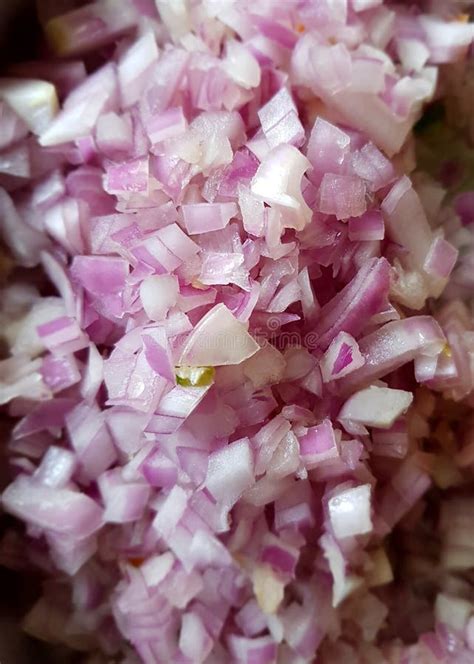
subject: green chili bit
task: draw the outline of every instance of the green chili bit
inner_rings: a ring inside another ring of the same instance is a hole
[[[186,387],[204,387],[213,383],[214,379],[215,371],[214,367],[189,367],[183,366],[181,367],[175,367],[176,378],[177,384]]]

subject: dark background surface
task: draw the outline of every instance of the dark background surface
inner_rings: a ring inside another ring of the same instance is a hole
[[[0,0],[0,61],[2,69],[5,67],[5,63],[29,58],[33,56],[35,51],[37,41],[38,29],[38,24],[36,18],[35,4],[34,0]]]
[[[41,581],[38,577],[10,570],[0,565],[0,664],[66,664],[68,660],[64,653],[51,648],[39,641],[25,636],[20,627],[21,621],[25,613],[39,595],[40,591]],[[39,25],[36,17],[35,0],[0,0],[0,75],[4,75],[8,63],[32,59],[37,52],[38,46]],[[0,411],[0,492],[4,487],[7,480],[5,474],[6,466],[5,451],[8,434],[8,429]],[[12,521],[0,511],[0,536]]]

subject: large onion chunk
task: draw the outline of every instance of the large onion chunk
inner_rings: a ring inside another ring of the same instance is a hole
[[[49,126],[58,111],[59,105],[55,87],[51,83],[42,80],[5,78],[0,78],[0,99],[5,100],[8,104],[26,124],[32,132],[39,135]]]

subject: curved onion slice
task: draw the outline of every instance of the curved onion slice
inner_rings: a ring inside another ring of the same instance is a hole
[[[438,323],[431,316],[415,316],[404,320],[390,322],[363,338],[359,342],[359,349],[365,361],[364,365],[341,381],[342,390],[345,391],[362,384],[372,382],[406,363],[411,361],[420,354],[430,357],[438,355],[446,345],[446,339]]]
[[[259,350],[258,344],[248,333],[245,325],[236,319],[229,309],[223,304],[219,304],[209,311],[200,321],[186,341],[180,355],[179,364],[193,366],[215,366],[239,364],[253,355]]]

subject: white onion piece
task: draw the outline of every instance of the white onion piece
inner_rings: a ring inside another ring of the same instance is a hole
[[[176,41],[190,31],[191,27],[189,12],[186,0],[155,0],[156,6],[163,22],[166,26],[172,38]]]
[[[439,593],[436,598],[435,605],[435,616],[438,623],[443,624],[458,632],[462,633],[466,627],[468,620],[471,615],[473,608],[473,604],[468,600],[442,593]]]
[[[417,39],[398,39],[396,45],[398,54],[405,69],[409,71],[420,71],[426,64],[430,55],[429,50],[423,42]]]
[[[26,124],[33,133],[39,135],[46,130],[58,112],[59,105],[55,87],[50,83],[46,81],[29,79],[8,79],[2,78],[0,81],[0,98],[6,101],[17,114]]]
[[[372,531],[371,508],[371,488],[369,484],[365,484],[357,487],[344,490],[337,493],[329,499],[328,503],[329,515],[332,528],[336,537],[340,539],[366,534]]]
[[[54,318],[58,318],[64,315],[65,311],[62,299],[55,297],[41,299],[36,302],[28,313],[19,322],[10,322],[9,327],[2,333],[8,338],[12,338],[12,350],[15,356],[24,354],[31,357],[35,357],[43,352],[45,347],[43,342],[39,336],[37,330],[38,326],[49,321]]]
[[[144,280],[140,287],[140,298],[144,309],[150,319],[156,321],[163,320],[171,307],[175,306],[178,297],[179,289],[177,279],[170,275],[154,275]]]
[[[276,478],[281,478],[292,474],[297,471],[300,465],[299,447],[298,440],[291,430],[279,444],[271,459],[267,469],[267,474]]]
[[[52,122],[42,129],[39,141],[41,146],[54,146],[87,136],[91,133],[101,113],[112,110],[117,100],[117,84],[116,69],[113,64],[107,64],[92,75],[70,93],[64,102],[62,109]]]
[[[294,213],[289,226],[301,230],[310,220],[312,212],[304,200],[301,191],[301,180],[305,172],[311,165],[307,158],[292,145],[282,144],[270,151],[260,166],[251,183],[251,192],[258,198],[268,203],[273,204]]]
[[[166,497],[160,506],[154,519],[152,525],[153,529],[162,537],[166,539],[170,537],[178,523],[183,515],[187,505],[188,497],[187,493],[179,486],[175,485]]]
[[[253,468],[253,457],[249,439],[242,439],[210,455],[207,473],[204,485],[216,500],[228,506],[232,506],[242,494],[254,483]]]
[[[183,615],[179,640],[179,646],[182,653],[193,661],[204,662],[211,651],[213,646],[213,641],[207,631],[200,617],[194,613],[188,612]]]
[[[222,65],[224,69],[236,83],[246,89],[256,88],[259,85],[261,76],[259,64],[249,49],[239,42],[235,40],[228,40],[226,44],[226,55]]]
[[[153,65],[157,62],[159,53],[155,37],[152,31],[147,31],[122,55],[118,63],[117,70],[118,79],[123,107],[128,108],[138,101],[145,87],[148,82],[147,78]]]
[[[388,428],[392,426],[396,419],[406,411],[413,401],[413,394],[406,391],[373,385],[352,395],[344,404],[337,418],[349,431],[352,423],[380,428]]]
[[[360,12],[380,6],[384,0],[351,0],[352,7],[356,12]]]
[[[171,570],[175,561],[170,551],[159,555],[154,555],[150,557],[140,566],[140,570],[144,577],[147,585],[150,588],[156,587],[164,579]]]
[[[242,365],[243,372],[252,382],[257,389],[271,384],[278,383],[281,379],[285,370],[286,362],[281,352],[268,343],[261,348],[250,358],[246,360]]]
[[[97,122],[96,131],[96,139],[98,148],[106,154],[112,155],[117,152],[130,152],[133,146],[133,139],[131,123],[124,118],[113,112],[109,112],[100,116]]]
[[[474,38],[474,26],[470,23],[466,23],[459,21],[445,21],[435,16],[421,15],[419,20],[424,33],[428,48],[430,49],[430,62],[437,64],[459,60],[465,55]]]
[[[346,562],[342,552],[336,541],[328,533],[321,537],[320,542],[324,555],[328,562],[329,568],[333,577],[332,603],[333,607],[337,607],[354,591],[362,585],[362,579],[350,574],[346,574]]]

